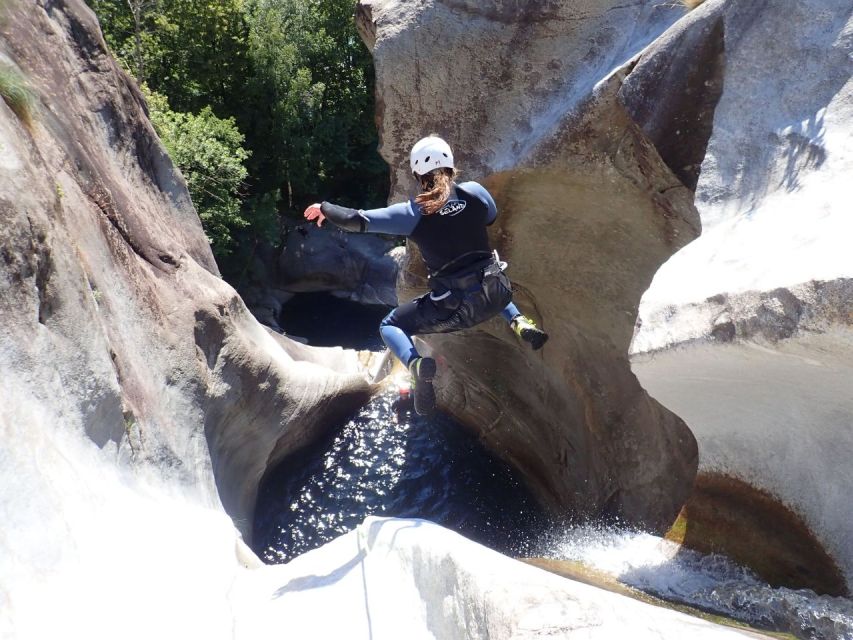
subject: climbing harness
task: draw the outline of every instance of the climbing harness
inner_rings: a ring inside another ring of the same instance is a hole
[[[437,301],[448,297],[452,292],[471,293],[481,289],[485,279],[502,273],[508,266],[506,262],[501,261],[496,250],[490,253],[479,251],[466,253],[456,258],[428,276],[431,291],[430,298]],[[459,269],[454,269],[455,265],[464,264],[482,255],[487,254]]]

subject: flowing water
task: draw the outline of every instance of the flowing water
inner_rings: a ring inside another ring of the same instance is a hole
[[[426,518],[486,545],[510,554],[529,554],[528,542],[543,525],[544,515],[509,467],[489,454],[472,434],[441,413],[430,419],[395,410],[396,391],[374,399],[335,434],[282,464],[267,477],[260,489],[254,527],[254,549],[267,562],[284,562],[355,528],[368,515]]]
[[[484,450],[475,437],[445,415],[427,419],[394,410],[395,396],[387,394],[373,400],[339,430],[309,450],[285,462],[266,479],[260,490],[255,520],[255,551],[269,563],[285,562],[352,529],[369,514],[427,518],[500,551],[516,556],[536,555],[576,562],[656,597],[738,620],[763,629],[787,632],[799,638],[813,640],[853,640],[853,600],[821,596],[809,591],[772,587],[723,556],[700,554],[650,534],[611,527],[590,526],[563,528],[548,523],[512,470]],[[329,317],[326,311],[315,312],[315,317]],[[336,304],[322,299],[320,305]],[[384,314],[374,309],[377,318]]]
[[[853,640],[853,600],[820,596],[811,591],[772,587],[749,571],[721,555],[706,555],[684,548],[677,544],[646,533],[590,526],[553,532],[540,541],[539,553],[547,557],[573,561],[615,578],[625,584],[662,599],[732,618],[759,628],[790,633],[798,638],[821,640]]]

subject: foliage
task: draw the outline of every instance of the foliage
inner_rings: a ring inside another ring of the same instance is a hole
[[[7,104],[23,123],[30,125],[36,109],[36,96],[28,86],[22,74],[15,68],[9,65],[3,64],[0,68],[0,95]]]
[[[245,196],[242,215],[217,214],[216,219],[244,220],[249,226],[227,224],[208,231],[214,240],[230,228],[229,243],[256,246],[258,239],[276,235],[279,215],[298,216],[306,205],[323,198],[358,207],[381,205],[387,192],[388,171],[377,151],[378,142],[373,119],[373,70],[371,57],[358,36],[353,18],[356,0],[88,0],[100,20],[108,45],[129,72],[157,93],[167,97],[169,107],[182,114],[171,127],[196,131],[205,127],[191,118],[201,118],[210,131],[214,117],[232,122],[246,136],[242,145],[250,154],[246,159]],[[189,157],[178,158],[172,155],[190,180]],[[235,246],[233,257],[250,253]],[[206,204],[195,203],[200,212],[209,210]],[[191,184],[192,199],[199,197]]]
[[[141,85],[144,81],[154,90],[167,96],[175,110],[196,112],[205,106],[211,106],[218,115],[232,114],[242,100],[239,90],[247,71],[246,40],[248,36],[242,0],[91,0],[90,4],[99,17],[109,46]]]
[[[321,197],[359,206],[381,203],[387,189],[386,167],[376,151],[377,141],[373,120],[372,61],[356,30],[353,16],[354,0],[327,0],[323,2],[307,2],[303,0],[247,0],[247,20],[249,27],[249,53],[252,71],[246,88],[252,104],[267,105],[246,125],[249,138],[268,141],[263,147],[257,147],[252,173],[260,178],[260,191],[281,187],[285,208],[297,214],[309,203]]]
[[[244,138],[237,128],[233,118],[221,119],[215,116],[210,107],[205,107],[197,114],[172,111],[165,96],[149,90],[146,94],[152,122],[174,162],[182,171],[192,198],[215,253],[221,256],[227,255],[232,251],[235,231],[251,224],[241,213],[241,187],[247,175],[244,162],[250,155],[243,147]]]

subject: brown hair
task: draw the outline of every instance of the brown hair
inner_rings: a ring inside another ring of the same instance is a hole
[[[447,168],[439,168],[419,177],[420,184],[422,191],[415,199],[415,202],[421,206],[423,215],[432,215],[441,209],[448,202],[453,190],[453,181],[456,174],[455,170]]]

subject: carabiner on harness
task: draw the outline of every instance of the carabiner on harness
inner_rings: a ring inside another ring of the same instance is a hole
[[[484,276],[496,275],[506,270],[508,266],[508,262],[501,261],[497,250],[492,250],[493,262],[487,266],[483,273]]]

